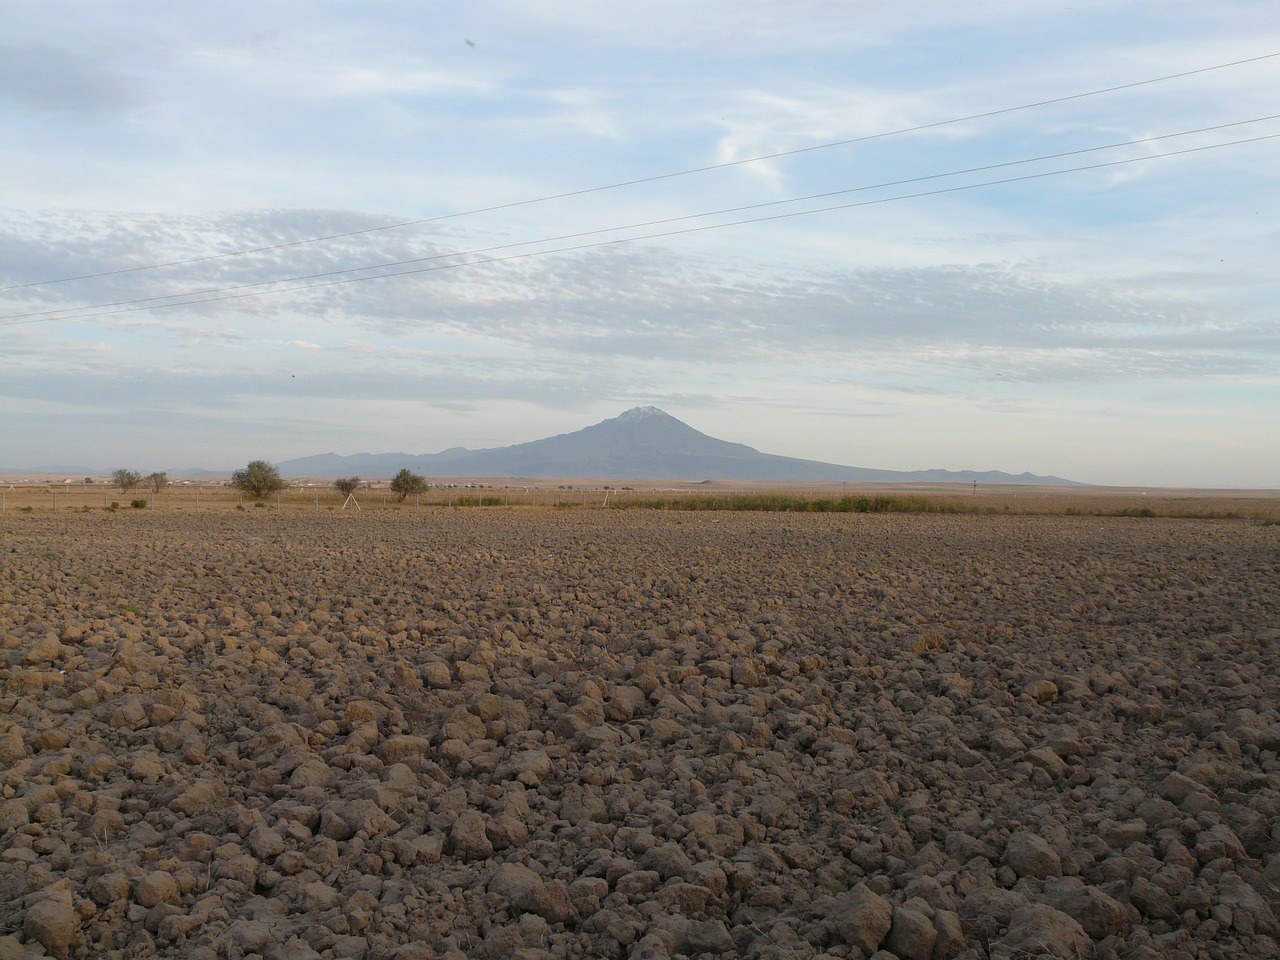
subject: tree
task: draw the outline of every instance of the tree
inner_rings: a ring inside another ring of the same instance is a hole
[[[411,494],[419,494],[427,488],[427,482],[425,478],[404,468],[391,480],[390,489],[398,495],[398,499],[401,503]]]
[[[120,488],[122,493],[127,493],[142,482],[142,475],[136,471],[127,469],[116,469],[112,475],[112,483]]]
[[[264,460],[256,460],[249,463],[245,469],[234,471],[230,481],[230,486],[260,499],[271,493],[284,489],[288,485],[281,477],[277,468]]]
[[[350,496],[359,487],[360,481],[360,477],[350,477],[336,479],[333,485],[337,491],[345,496]]]
[[[150,474],[145,478],[145,482],[150,485],[154,493],[160,493],[169,483],[169,479],[166,472],[158,471]]]

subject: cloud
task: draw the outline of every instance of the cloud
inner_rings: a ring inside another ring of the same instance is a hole
[[[142,103],[144,96],[137,82],[118,69],[105,57],[39,43],[0,44],[0,102],[7,102],[11,108],[85,119],[118,113]]]
[[[769,161],[672,177],[665,174],[966,116],[1226,62],[1277,48],[1264,2],[1166,5],[1004,0],[965,8],[942,0],[677,4],[670,0],[623,10],[575,0],[553,5],[516,0],[434,9],[417,3],[172,5],[143,0],[138,6],[21,4],[8,11],[0,80],[0,163],[10,174],[0,239],[0,314],[65,319],[1,327],[0,392],[7,423],[34,410],[20,444],[80,443],[88,428],[117,445],[183,436],[188,417],[239,457],[237,421],[306,453],[363,437],[360,416],[394,449],[424,421],[458,431],[440,447],[513,431],[503,406],[520,408],[526,440],[646,401],[697,410],[719,434],[831,460],[830,425],[851,417],[883,446],[942,443],[973,421],[1020,457],[1027,432],[1051,438],[1057,411],[1078,410],[1082,430],[1113,413],[1159,419],[1137,391],[1160,391],[1172,422],[1229,387],[1234,422],[1270,425],[1280,348],[1272,258],[1279,236],[1272,143],[916,199],[865,187],[1272,113],[1279,59]],[[683,229],[795,210],[798,205],[621,230],[616,227],[841,190],[877,205],[677,235]],[[434,222],[302,245],[292,241],[430,217]],[[635,242],[552,253],[593,239],[548,240],[596,230]],[[183,293],[214,301],[154,310],[151,299]],[[423,273],[372,280],[384,261]],[[1182,141],[1167,141],[1126,155],[1166,153]],[[276,294],[290,276],[316,286]],[[946,177],[921,188],[970,182]]]
[[[716,163],[731,163],[788,150],[799,150],[817,145],[869,137],[909,128],[938,118],[937,107],[918,94],[905,94],[861,85],[839,88],[792,85],[784,92],[764,90],[746,90],[724,110],[725,116],[720,122],[727,132],[716,142]],[[752,164],[746,169],[754,175],[759,167],[774,170],[774,164]]]
[[[79,322],[77,326],[133,338],[133,347],[166,342],[262,352],[277,341],[296,351],[323,353],[323,328],[343,339],[362,329],[377,355],[563,357],[596,364],[605,357],[634,362],[678,360],[696,354],[715,366],[769,358],[802,366],[815,357],[919,356],[921,346],[935,351],[930,362],[945,364],[945,353],[1031,350],[1092,352],[1093,362],[1021,363],[1024,375],[1084,380],[1135,375],[1208,375],[1256,369],[1259,362],[1236,354],[1276,349],[1269,329],[1245,318],[1231,320],[1189,296],[1166,296],[1116,280],[1070,280],[1028,264],[942,264],[916,267],[777,270],[641,245],[618,247],[321,288],[294,293]],[[255,282],[249,278],[322,273],[339,265],[435,255],[446,247],[413,231],[344,241],[266,251],[246,259],[204,261],[176,272],[121,274],[92,282],[96,294],[123,299]],[[156,215],[79,224],[84,248],[99,251],[96,266],[136,262],[179,233],[186,238],[185,252],[253,247],[326,230],[356,229],[369,218],[335,214],[297,217],[289,211],[262,211],[172,221]],[[34,221],[4,237],[6,246],[29,271],[56,268],[38,261],[44,242]],[[46,310],[83,302],[73,297],[59,304],[60,287],[39,294]],[[528,360],[512,359],[512,370],[524,370]]]

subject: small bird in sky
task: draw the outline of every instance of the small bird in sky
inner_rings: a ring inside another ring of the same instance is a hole
[[[476,46],[475,42],[469,39],[464,38],[464,42],[470,47],[474,48]]]

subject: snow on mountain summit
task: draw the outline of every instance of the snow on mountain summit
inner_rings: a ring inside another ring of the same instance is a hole
[[[668,416],[664,411],[652,405],[636,406],[628,410],[619,415],[616,419],[620,421],[636,421],[648,419],[655,417],[664,417]]]

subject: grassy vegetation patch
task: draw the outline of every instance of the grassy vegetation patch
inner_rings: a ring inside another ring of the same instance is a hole
[[[809,497],[784,494],[750,493],[733,493],[661,497],[634,497],[616,501],[617,509],[656,509],[698,511],[712,510],[727,511],[838,513],[972,513],[990,512],[992,508],[975,505],[966,505],[943,499],[909,495],[847,496],[836,498]]]
[[[985,515],[1012,512],[1009,503],[998,505],[987,502],[965,502],[960,500],[911,494],[865,495],[829,497],[760,493],[700,494],[624,498],[610,503],[609,509],[645,509],[691,511],[729,511],[839,513],[964,514]],[[1153,518],[1241,519],[1239,512],[1169,506],[1111,507],[1029,505],[1012,511],[1028,515]]]

